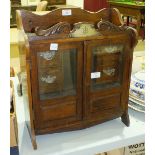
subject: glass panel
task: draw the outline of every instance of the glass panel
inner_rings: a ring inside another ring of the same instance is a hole
[[[60,51],[54,51],[38,52],[37,56],[38,66],[38,73],[39,89],[40,100],[51,99],[57,97],[65,96],[76,95],[77,67],[77,53],[76,49],[71,49],[67,50]]]
[[[120,85],[122,80],[122,53],[124,48],[123,45],[119,44],[116,44],[112,45],[103,45],[97,46],[92,49],[92,58],[91,77],[91,89],[94,90],[108,88],[114,87]]]

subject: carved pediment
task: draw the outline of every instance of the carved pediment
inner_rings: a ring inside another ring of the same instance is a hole
[[[71,27],[69,23],[65,22],[60,22],[51,27],[45,30],[40,28],[41,27],[36,27],[35,30],[36,35],[41,36],[54,36],[58,35],[56,36],[61,35],[63,35],[68,36],[71,30]]]
[[[117,26],[112,23],[108,21],[102,21],[102,20],[98,22],[97,26],[100,31],[105,32],[109,32],[109,31],[113,32],[117,32],[122,31],[122,28],[118,26]]]
[[[104,35],[108,33],[124,32],[129,33],[130,37],[132,38],[131,42],[131,46],[135,46],[136,45],[137,35],[136,31],[132,28],[124,26],[125,25],[120,26],[116,26],[116,25],[108,21],[101,20],[95,25],[94,23],[86,22],[82,22],[76,23],[72,26],[67,22],[60,22],[45,30],[39,27],[37,27],[35,28],[35,32],[37,36],[48,36],[54,38],[66,38],[70,37],[72,38],[81,37],[98,36]],[[72,29],[70,28],[73,27]]]
[[[95,28],[94,24],[85,22],[80,22],[75,24],[74,23],[74,27],[70,34],[70,37],[81,37],[96,36],[101,35],[101,33],[96,29]]]

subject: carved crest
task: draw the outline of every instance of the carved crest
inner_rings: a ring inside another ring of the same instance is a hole
[[[86,22],[78,22],[80,23],[76,23],[75,22],[74,27],[70,34],[70,37],[81,37],[96,36],[101,35],[99,31],[96,29],[95,30],[94,24]]]
[[[71,24],[70,24],[67,22],[60,22],[45,30],[46,29],[41,29],[40,27],[36,27],[35,30],[36,35],[39,36],[48,36],[54,38],[65,38],[72,37],[70,38],[81,37],[98,36],[106,34],[106,33],[121,32],[126,31],[124,32],[129,33],[130,37],[132,38],[131,41],[131,46],[133,46],[134,47],[137,43],[137,33],[133,28],[125,26],[124,25],[118,26],[108,21],[107,21],[102,20],[98,22],[96,28],[94,24],[95,23],[86,22],[82,22],[76,23],[73,25],[73,29],[71,31]]]
[[[137,33],[136,29],[133,28],[128,26],[124,26],[122,27],[123,31],[124,31],[129,34],[129,35],[131,39],[130,38],[130,43],[131,47],[135,47],[138,42],[138,31]]]
[[[68,36],[71,30],[71,27],[69,23],[65,22],[60,22],[51,27],[45,30],[38,27],[35,28],[35,31],[36,35],[41,36],[52,36],[53,35],[54,36],[59,35],[63,35]]]
[[[112,22],[106,21],[102,21],[102,20],[98,22],[97,26],[100,31],[105,32],[106,31],[107,32],[111,31],[112,32],[117,32],[122,31],[122,28],[111,23]]]

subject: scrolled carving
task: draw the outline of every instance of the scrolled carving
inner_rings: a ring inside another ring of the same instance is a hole
[[[131,48],[135,47],[137,45],[138,41],[138,34],[137,30],[131,27],[127,26],[123,26],[122,29],[129,34],[130,38],[130,42]]]
[[[54,36],[59,34],[62,35],[60,34],[65,35],[67,36],[70,32],[71,31],[71,27],[69,23],[67,22],[60,22],[51,27],[45,30],[40,28],[41,27],[36,27],[35,30],[36,35],[41,36],[50,36],[54,35]]]
[[[133,28],[128,26],[123,25],[119,26],[117,26],[114,24],[108,21],[104,21],[102,20],[98,22],[97,25],[99,31],[103,33],[101,34],[108,32],[108,33],[111,32],[125,32],[129,34],[131,43],[131,48],[135,47],[137,43],[138,39],[138,35],[137,31]]]
[[[112,23],[108,21],[104,21],[102,20],[98,22],[97,25],[98,29],[101,31],[105,31],[108,32],[106,31],[110,32],[108,31],[117,32],[122,31],[122,27],[117,26]]]

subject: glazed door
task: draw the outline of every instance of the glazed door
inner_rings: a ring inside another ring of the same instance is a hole
[[[50,128],[49,132],[50,131],[57,129],[65,128],[65,125],[70,126],[68,125],[73,124],[82,119],[82,93],[81,88],[82,90],[83,56],[82,54],[83,50],[83,46],[81,42],[77,42],[75,43],[46,43],[34,46],[33,48],[32,63],[32,81],[33,103],[35,115],[35,125],[37,132],[41,133]]]
[[[127,61],[128,54],[126,44],[127,40],[124,38],[117,40],[117,36],[110,39],[110,37],[102,40],[90,41],[86,41],[85,44],[85,50],[86,64],[85,69],[86,71],[84,92],[85,96],[84,101],[85,105],[84,109],[85,117],[86,119],[95,120],[106,120],[118,117],[119,115],[121,116],[123,111],[125,107],[123,100],[124,100],[123,93],[125,92],[123,92],[126,88],[125,79],[127,75],[125,75],[125,70],[127,66],[128,65],[126,59]]]

